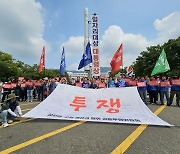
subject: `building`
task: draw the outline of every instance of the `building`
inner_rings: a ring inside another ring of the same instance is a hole
[[[88,77],[88,73],[87,73],[83,71],[68,71],[67,73],[71,79],[72,78],[81,77],[81,78],[84,77]]]
[[[80,77],[82,78],[83,77],[88,77],[88,73],[87,73],[83,71],[67,71],[67,75],[68,73],[69,77],[73,78]],[[111,68],[109,67],[100,67],[101,76],[102,75],[106,77],[109,77],[109,73],[111,70]]]

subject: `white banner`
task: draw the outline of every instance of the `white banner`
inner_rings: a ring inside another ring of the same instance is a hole
[[[150,109],[144,104],[139,95],[136,87],[118,88],[93,89],[88,89],[67,85],[63,84],[59,84],[53,93],[48,97],[41,103],[33,109],[24,115],[23,117],[30,118],[58,119],[69,120],[78,120],[100,122],[120,123],[133,124],[145,124],[152,125],[173,126],[162,120],[150,111]]]
[[[92,75],[95,76],[100,76],[100,70],[99,55],[100,57],[99,50],[99,27],[98,29],[99,25],[99,19],[97,14],[95,12],[92,16],[91,25],[92,23],[92,50],[93,66]]]

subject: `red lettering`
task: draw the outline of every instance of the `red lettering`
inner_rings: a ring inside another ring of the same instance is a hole
[[[97,106],[97,109],[99,109],[103,107],[109,107],[107,104],[106,106],[107,100],[98,100],[96,101],[100,104]]]
[[[99,54],[99,50],[97,49],[93,49],[93,54]]]
[[[79,111],[80,108],[85,108],[86,107],[85,102],[86,104],[86,98],[81,96],[75,96],[75,97],[72,104],[69,105],[75,107],[74,111]]]

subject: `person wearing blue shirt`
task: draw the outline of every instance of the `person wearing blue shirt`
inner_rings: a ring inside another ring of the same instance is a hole
[[[157,104],[156,100],[157,102],[157,86],[159,85],[150,85],[148,82],[148,88],[147,86],[148,89],[150,101],[150,104],[155,103],[153,104]],[[149,82],[154,81],[158,81],[153,77],[152,76]]]
[[[166,105],[170,106],[172,104],[174,96],[176,95],[176,105],[179,106],[180,106],[179,102],[180,98],[180,85],[177,85],[173,83],[173,80],[179,80],[180,82],[180,79],[179,78],[175,76],[175,78],[174,76],[172,80],[171,81],[171,87],[170,98],[170,102]]]
[[[109,77],[109,79],[107,85],[108,88],[114,88],[115,86],[114,80],[111,78],[113,77]]]
[[[142,78],[138,81],[140,82],[144,82],[144,86],[140,87],[138,87],[138,91],[141,98],[146,105],[147,105],[147,84],[145,79],[143,78],[145,77],[140,77]]]
[[[118,87],[127,87],[128,85],[126,81],[125,83],[125,80],[121,77],[123,76],[118,76],[117,81],[115,78],[115,86]]]
[[[51,94],[54,90],[56,88],[57,84],[56,84],[54,79],[51,79],[49,86],[49,94]]]
[[[82,86],[82,88],[89,88],[90,87],[90,83],[86,77],[83,79]]]
[[[98,86],[95,78],[92,78],[92,80],[90,84],[90,87],[88,88],[97,89],[98,87]]]
[[[162,82],[168,82],[168,80],[166,80],[166,77],[162,77],[162,80],[160,82],[160,99],[161,105],[164,105],[164,95],[166,98],[167,104],[170,104],[169,97],[169,86],[165,86],[161,85],[164,83]]]

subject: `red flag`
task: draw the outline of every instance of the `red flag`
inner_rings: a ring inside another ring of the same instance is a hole
[[[122,43],[114,55],[111,61],[110,66],[111,64],[111,70],[112,68],[111,72],[113,73],[118,70],[119,70],[120,66],[122,66],[122,62],[123,64],[122,59],[123,54],[122,53],[122,48],[123,50]]]
[[[39,71],[39,75],[43,70],[43,69],[45,66],[45,45],[42,50],[42,52],[40,60]]]

